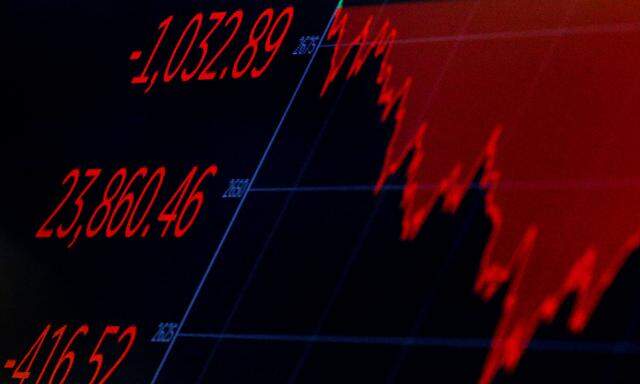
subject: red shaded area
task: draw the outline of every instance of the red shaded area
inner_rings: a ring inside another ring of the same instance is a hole
[[[567,326],[574,332],[582,331],[606,289],[639,241],[640,207],[638,146],[640,142],[640,7],[632,0],[581,0],[562,2],[555,0],[497,0],[478,2],[434,2],[340,9],[328,35],[336,45],[323,92],[341,75],[355,76],[370,57],[382,59],[376,82],[380,87],[378,103],[384,107],[382,121],[392,117],[396,123],[377,185],[378,190],[405,161],[409,162],[402,202],[403,211],[402,239],[414,239],[439,196],[444,196],[444,210],[454,213],[476,173],[483,167],[482,187],[487,188],[487,213],[493,223],[492,235],[484,253],[476,283],[476,292],[488,301],[500,286],[510,281],[501,317],[480,383],[490,383],[499,369],[513,370],[540,324],[553,320],[561,303],[572,293],[577,297]],[[436,190],[419,187],[434,182],[441,186]],[[354,60],[345,60],[355,50]],[[396,114],[389,116],[397,103]]]

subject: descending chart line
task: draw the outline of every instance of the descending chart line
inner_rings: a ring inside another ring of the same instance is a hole
[[[640,37],[638,19],[620,23],[633,15],[633,8],[613,8],[598,14],[583,3],[568,17],[563,4],[551,1],[536,3],[535,10],[548,6],[548,11],[570,27],[546,29],[550,20],[533,17],[534,8],[520,7],[508,24],[488,16],[513,9],[511,1],[495,1],[495,8],[485,9],[473,20],[472,34],[451,38],[453,20],[461,20],[478,2],[398,4],[386,12],[387,20],[375,22],[376,7],[352,7],[340,10],[327,38],[335,42],[331,64],[321,96],[339,79],[350,79],[362,72],[368,59],[379,63],[375,83],[379,88],[377,104],[383,108],[379,119],[396,123],[374,191],[379,193],[391,176],[403,171],[406,181],[401,203],[403,212],[401,240],[414,240],[440,199],[445,213],[455,213],[477,174],[486,190],[484,210],[493,227],[476,276],[474,291],[487,302],[503,287],[508,285],[507,297],[479,383],[489,384],[500,371],[514,371],[538,327],[555,319],[561,304],[572,294],[578,295],[566,326],[574,334],[584,330],[604,294],[640,240],[637,224],[638,202],[636,188],[599,189],[606,183],[591,184],[592,180],[627,180],[637,176],[636,164],[629,160],[636,151],[638,115],[632,112],[637,93],[637,56],[628,51]],[[501,180],[533,180],[543,178],[581,181],[567,189],[541,184],[551,189],[527,188],[513,194]],[[415,55],[405,43],[421,35],[427,40],[444,36],[447,43],[429,45],[427,54]],[[430,14],[433,23],[426,23],[415,15]],[[613,54],[604,57],[595,55],[605,47]],[[452,67],[445,75],[433,68]],[[608,231],[602,231],[599,222],[609,222]],[[439,187],[430,189],[421,186],[434,183]],[[454,60],[449,53],[459,47]],[[519,37],[540,37],[515,41]],[[597,81],[592,80],[592,73],[598,73]],[[592,155],[597,147],[597,162]],[[554,70],[543,71],[550,64]],[[593,27],[594,19],[602,22]]]

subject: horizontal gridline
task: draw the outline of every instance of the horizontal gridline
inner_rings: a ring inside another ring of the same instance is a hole
[[[367,345],[409,346],[422,347],[439,347],[463,349],[488,349],[491,345],[493,339],[485,338],[459,338],[437,337],[404,337],[382,336],[357,336],[323,335],[279,334],[195,333],[184,332],[176,336],[182,338],[222,340],[283,342],[302,343],[346,344]],[[598,342],[576,341],[550,340],[539,339],[531,342],[529,349],[539,351],[562,352],[578,352],[623,355],[640,355],[640,344],[625,341],[615,342]]]
[[[640,179],[630,180],[547,180],[515,181],[502,181],[498,184],[501,190],[564,190],[568,189],[591,190],[629,188],[640,189]],[[296,186],[274,186],[252,187],[248,192],[371,192],[376,190],[376,186],[371,184],[355,184],[351,185],[318,185]],[[381,187],[381,190],[390,191],[401,191],[405,189],[405,184],[388,184]],[[442,187],[439,183],[420,184],[417,189],[428,190],[436,190]],[[492,186],[485,184],[472,183],[468,189],[482,190]]]
[[[640,30],[640,22],[629,22],[604,25],[598,25],[558,28],[521,31],[508,31],[468,34],[439,36],[419,37],[399,39],[394,40],[392,44],[421,44],[426,43],[478,41],[530,38],[559,37],[574,35],[636,32]],[[365,42],[338,44],[325,43],[321,45],[321,48],[333,48],[337,46],[355,46],[373,44],[377,42],[366,41]]]

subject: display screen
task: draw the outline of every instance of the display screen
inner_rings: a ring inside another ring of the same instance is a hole
[[[266,1],[79,1],[5,0],[2,5],[2,99],[0,217],[0,384],[381,383],[637,383],[640,378],[640,5],[636,0],[469,0],[425,1],[348,0]]]

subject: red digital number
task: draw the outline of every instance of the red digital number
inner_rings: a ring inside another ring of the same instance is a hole
[[[149,173],[148,167],[141,167],[129,178],[127,168],[120,168],[112,175],[102,193],[102,199],[92,212],[85,225],[79,223],[82,214],[85,210],[84,197],[95,184],[102,173],[101,169],[87,169],[83,175],[89,179],[75,200],[76,211],[72,222],[67,225],[59,225],[56,232],[59,238],[67,237],[75,229],[75,233],[67,247],[73,246],[84,229],[87,238],[93,238],[105,228],[105,236],[110,239],[123,231],[126,238],[132,237],[142,230],[141,237],[146,237],[151,225],[146,221],[158,197],[166,175],[165,167],[158,167],[142,187],[142,181]],[[165,224],[160,237],[165,237],[171,226],[175,222],[174,236],[178,238],[183,236],[193,224],[204,202],[204,192],[197,189],[206,177],[217,174],[217,166],[212,165],[202,173],[192,188],[192,184],[197,175],[198,167],[193,167],[162,209],[156,220]],[[63,179],[63,185],[71,183],[69,191],[38,231],[35,237],[52,237],[53,231],[48,227],[76,189],[79,183],[81,173],[80,169],[74,169]],[[194,212],[188,217],[188,212]],[[142,188],[139,194],[138,188]]]
[[[73,343],[81,336],[86,336],[89,331],[89,327],[87,325],[83,325],[79,327],[67,343],[56,365],[55,366],[50,378],[48,384],[64,384],[64,383],[68,377],[75,362],[76,353],[70,349]],[[62,378],[61,378],[56,382],[54,380],[60,370],[66,362],[66,369],[63,374]]]
[[[243,10],[236,10],[225,23],[225,28],[229,26],[230,23],[234,23],[233,30],[227,38],[220,48],[216,53],[209,61],[203,70],[198,76],[198,80],[210,80],[214,79],[216,75],[216,71],[210,71],[210,69],[213,65],[227,48],[230,44],[238,32],[242,22],[244,15]]]
[[[194,44],[202,25],[202,21],[203,17],[202,13],[197,13],[185,28],[178,41],[170,57],[165,69],[163,77],[165,82],[170,82],[179,71],[186,60]],[[192,29],[193,26],[195,29],[192,34],[189,44],[176,68],[172,70],[171,68],[176,54],[188,32]]]
[[[52,358],[55,353],[64,334],[66,332],[67,326],[65,325],[56,330],[56,331],[52,336],[55,340],[54,346],[51,350],[45,362],[37,379],[35,384],[39,384],[41,381],[50,363]]]
[[[100,175],[101,169],[87,169],[83,175],[91,180],[85,186],[75,200],[76,212],[73,221],[65,228],[62,224],[57,227],[56,234],[58,238],[64,238],[69,235],[78,222],[84,207],[84,203],[83,198],[88,191],[94,184]],[[66,203],[73,193],[79,182],[80,174],[80,170],[76,168],[71,171],[65,178],[62,184],[64,185],[70,180],[72,180],[72,185],[68,192],[37,232],[35,237],[40,238],[52,237],[53,231],[47,227],[60,210]],[[68,245],[69,248],[74,244],[80,232],[81,227],[79,227],[70,243]]]
[[[184,82],[189,81],[197,73],[204,61],[208,52],[209,47],[208,42],[211,36],[217,29],[226,15],[226,12],[214,12],[210,14],[209,20],[214,22],[212,26],[204,37],[200,42],[198,46],[201,51],[201,55],[197,63],[193,69],[189,73],[186,68],[182,70],[181,76],[181,80]]]
[[[160,35],[147,61],[143,70],[139,75],[132,78],[131,83],[134,84],[145,84],[149,80],[148,73],[151,63],[155,56],[161,44],[164,39],[168,29],[170,25],[173,20],[173,14],[165,19],[160,23],[159,28],[161,31]],[[145,93],[148,91],[155,80],[153,80],[150,86],[146,89]],[[154,78],[157,77],[157,71],[154,75]]]
[[[29,349],[18,365],[14,369],[12,376],[13,379],[20,379],[20,384],[24,383],[24,381],[30,378],[31,374],[31,368],[50,330],[51,325],[47,325],[39,336]]]
[[[96,181],[101,173],[101,169],[89,169],[85,172],[85,176],[91,179],[76,199],[74,203],[76,206],[76,214],[71,224],[70,223],[66,230],[62,228],[62,225],[58,226],[57,231],[58,238],[64,238],[69,234],[76,224],[82,212],[84,206],[83,197]],[[71,242],[67,245],[70,247],[75,243],[81,230],[81,227],[78,227]]]
[[[204,202],[204,193],[198,189],[207,176],[215,176],[217,173],[217,165],[213,165],[205,170],[193,187],[190,194],[185,203],[177,220],[174,230],[174,235],[178,238],[183,237],[193,224]],[[195,203],[195,207],[189,221],[184,225],[182,225],[185,216],[189,209]]]
[[[104,384],[110,376],[112,376],[115,371],[126,357],[130,351],[134,344],[137,333],[137,326],[130,326],[119,336],[118,343],[122,343],[126,338],[127,344],[123,351],[116,361],[100,380],[96,383],[99,374],[103,364],[103,355],[98,352],[105,338],[110,334],[112,335],[117,333],[120,327],[112,327],[108,332],[105,328],[105,332],[96,346],[90,359],[90,362],[95,363],[97,366],[93,376],[89,384]]]
[[[269,8],[262,12],[252,27],[247,45],[241,50],[234,63],[232,71],[232,77],[236,79],[243,76],[248,71],[254,60],[258,51],[258,44],[266,34],[273,18],[273,9]],[[240,67],[240,63],[248,51],[249,53],[249,57],[244,66]]]
[[[111,335],[116,335],[119,331],[120,327],[116,326],[107,326],[95,347],[91,356],[90,355],[89,363],[96,364],[96,368],[94,373],[91,379],[89,384],[94,384],[102,368],[104,361],[104,356],[99,351],[106,338]]]
[[[242,9],[235,10],[227,19],[227,12],[212,12],[208,19],[211,23],[206,33],[201,37],[204,24],[204,17],[202,13],[198,13],[193,16],[182,31],[170,54],[163,73],[163,81],[167,83],[172,81],[179,72],[182,83],[192,80],[197,74],[197,80],[203,80],[223,79],[229,69],[232,79],[239,79],[249,73],[251,78],[257,78],[263,75],[270,65],[279,51],[290,29],[294,16],[294,7],[288,6],[276,16],[272,7],[263,10],[251,27],[248,39],[232,63],[220,64],[221,70],[215,70],[214,66],[219,60],[237,36],[244,18],[244,13]],[[173,20],[173,16],[169,16],[160,23],[159,27],[160,33],[141,73],[131,79],[132,84],[147,84],[145,94],[154,85],[158,75],[158,71],[154,71],[150,82],[149,77],[150,66],[163,42]],[[224,29],[231,27],[231,32],[215,52],[211,52],[210,40],[213,34],[220,29],[224,22]],[[198,41],[199,55],[191,69],[184,66],[192,52],[195,42]],[[254,66],[255,59],[262,48],[269,55],[261,66]],[[130,56],[130,60],[136,60],[141,57],[142,51],[135,51]]]
[[[260,77],[267,69],[270,64],[273,60],[283,43],[292,23],[294,14],[294,8],[290,6],[283,10],[273,24],[270,30],[265,43],[265,51],[271,54],[269,57],[261,68],[253,68],[251,71],[251,77],[254,78]],[[275,31],[276,31],[283,21],[284,25],[280,33],[276,35],[278,37],[273,41]]]
[[[179,208],[187,192],[189,186],[195,176],[198,167],[193,167],[179,187],[166,204],[158,216],[158,221],[166,223],[162,231],[161,237],[165,237],[172,223],[177,220]]]
[[[113,202],[121,190],[127,175],[127,171],[126,168],[120,168],[113,176],[109,182],[103,194],[103,201],[97,206],[89,220],[86,230],[86,235],[90,238],[95,236],[102,228],[108,219],[113,206]],[[93,226],[94,222],[102,210],[104,213],[99,221],[97,226]]]
[[[79,179],[79,169],[74,169],[66,176],[62,183],[64,186],[71,178],[72,184],[68,192],[56,207],[49,217],[45,221],[36,233],[36,238],[48,238],[52,236],[53,230],[47,228],[47,227],[60,210],[66,203],[73,193],[78,183]]]
[[[144,223],[144,222],[150,211],[157,197],[165,177],[166,171],[164,167],[160,167],[153,174],[141,192],[135,205],[129,217],[125,231],[125,237],[128,238],[134,236]],[[155,189],[146,209],[139,219],[137,224],[132,227],[135,216],[148,190],[155,181],[156,185]]]
[[[122,193],[112,212],[107,224],[106,235],[109,238],[114,236],[122,227],[125,223],[135,201],[135,197],[134,192],[129,192],[133,184],[137,179],[146,177],[148,170],[146,167],[141,167],[132,177],[127,184],[122,192]],[[114,222],[119,212],[126,203],[126,209],[120,221],[114,225]]]
[[[133,324],[121,332],[119,326],[107,325],[97,342],[89,359],[89,364],[96,366],[91,378],[88,384],[105,384],[121,364],[133,347],[137,334],[137,327]],[[64,384],[69,378],[72,370],[78,361],[78,352],[74,351],[72,348],[79,338],[88,336],[90,329],[88,325],[84,324],[77,328],[73,334],[68,340],[55,365],[48,379],[47,384]],[[48,324],[29,349],[18,365],[14,368],[11,378],[20,380],[21,384],[33,376],[32,367],[40,351],[47,341],[48,336],[52,326]],[[34,384],[41,383],[56,352],[69,326],[65,325],[57,329],[50,337],[54,342]],[[117,341],[118,345],[125,343],[124,348],[117,358],[105,372],[106,366],[104,356],[101,352],[107,337],[119,335]]]

